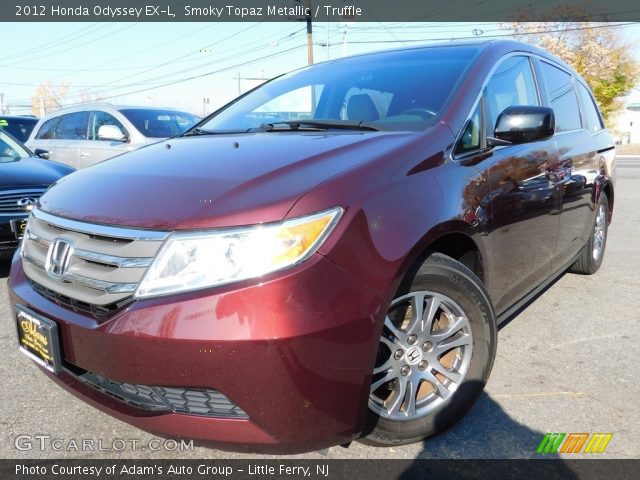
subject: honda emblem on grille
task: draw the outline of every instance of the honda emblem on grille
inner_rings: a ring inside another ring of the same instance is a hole
[[[37,198],[29,197],[24,197],[26,198],[22,198],[17,201],[17,205],[24,208],[24,209],[29,211],[33,209],[33,208],[37,202]]]
[[[52,277],[58,279],[62,278],[67,269],[74,250],[72,241],[61,237],[59,237],[52,242],[49,247],[45,264],[45,271]]]

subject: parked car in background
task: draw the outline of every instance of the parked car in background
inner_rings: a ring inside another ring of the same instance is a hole
[[[196,123],[200,118],[187,112],[165,108],[122,106],[103,104],[84,104],[78,106],[57,111],[41,119],[31,133],[26,145],[40,157],[60,162],[78,169],[84,168],[121,154],[181,133]]]
[[[23,235],[28,215],[35,206],[43,193],[51,184],[74,170],[68,166],[34,157],[33,154],[8,133],[0,129],[0,260],[6,260],[14,251]]]
[[[568,65],[542,50],[511,40],[409,48],[340,59],[308,67],[271,80],[213,114],[182,135],[73,174],[47,192],[32,213],[20,254],[15,256],[8,284],[19,333],[19,346],[56,381],[94,405],[139,427],[170,436],[204,438],[234,448],[293,452],[343,444],[357,438],[377,446],[415,442],[444,430],[463,416],[480,395],[492,369],[497,346],[497,328],[564,271],[593,275],[602,263],[614,201],[614,145],[587,85]],[[564,319],[551,316],[539,326],[550,330]],[[33,347],[34,331],[53,348]]]
[[[33,129],[38,122],[38,118],[34,116],[16,116],[0,115],[0,129],[3,129],[8,132],[14,137],[24,143],[28,138]]]

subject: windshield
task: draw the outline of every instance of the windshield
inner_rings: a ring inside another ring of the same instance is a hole
[[[134,125],[136,129],[146,137],[155,138],[164,138],[176,136],[182,133],[199,121],[199,117],[185,112],[171,110],[141,109],[124,109],[120,112]]]
[[[0,129],[0,163],[4,163],[16,161],[30,156],[28,151],[12,138]]]
[[[286,122],[304,127],[304,120],[324,121],[327,129],[332,124],[365,124],[380,130],[407,130],[420,131],[434,125],[456,83],[476,52],[477,48],[444,46],[365,55],[317,65],[293,72],[267,83],[223,109],[197,128],[200,133],[250,131],[259,127],[270,131],[283,131],[279,124]]]

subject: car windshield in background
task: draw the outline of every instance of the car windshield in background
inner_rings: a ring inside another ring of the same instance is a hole
[[[134,125],[136,129],[146,137],[155,138],[163,138],[175,136],[182,133],[199,121],[198,117],[189,113],[171,110],[137,109],[124,109],[120,112]]]
[[[30,156],[28,151],[12,138],[0,129],[0,163],[4,163],[16,161]]]
[[[328,129],[361,124],[372,130],[400,130],[421,131],[434,125],[461,74],[469,64],[477,51],[475,47],[455,48],[444,46],[425,49],[379,53],[319,64],[286,75],[267,83],[233,103],[198,128],[195,133],[214,133],[248,131],[259,129],[271,132],[279,131]]]
[[[20,141],[25,142],[38,121],[38,118],[26,117],[0,117],[0,129],[3,129],[8,132]]]

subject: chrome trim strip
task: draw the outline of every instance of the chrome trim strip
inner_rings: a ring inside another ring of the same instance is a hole
[[[33,240],[34,242],[39,244],[44,247],[48,248],[50,246],[51,242],[51,241],[45,239],[35,234],[29,230],[27,228],[26,236],[29,240]]]
[[[133,293],[137,287],[137,283],[115,283],[98,280],[79,275],[69,272],[65,272],[61,279],[63,282],[77,284],[89,288],[111,294],[126,293]],[[45,271],[45,264],[31,256],[25,254],[22,259]]]
[[[157,231],[133,228],[118,227],[99,224],[82,222],[61,217],[44,212],[39,209],[34,209],[31,214],[36,218],[44,222],[52,224],[54,226],[90,235],[119,238],[128,240],[149,241],[162,241],[168,237],[171,232],[167,231]]]
[[[26,261],[43,270],[44,271],[45,270],[45,266],[44,262],[42,262],[29,255],[23,253],[22,258]]]
[[[137,283],[115,283],[98,280],[79,275],[66,271],[62,277],[62,281],[84,286],[92,289],[101,291],[112,294],[119,293],[133,293],[137,287]]]
[[[153,259],[152,257],[124,257],[98,253],[79,249],[74,249],[73,257],[92,262],[109,265],[120,268],[126,268],[147,267],[152,263]]]

